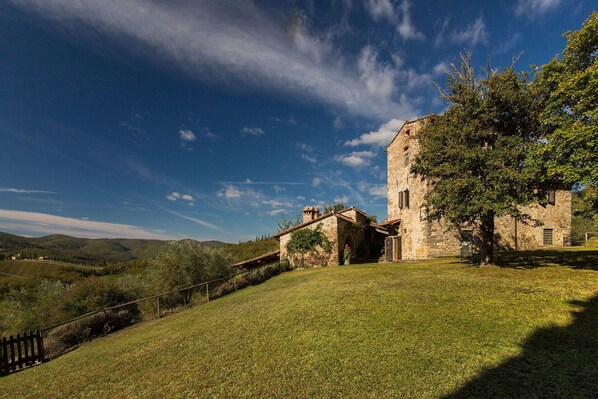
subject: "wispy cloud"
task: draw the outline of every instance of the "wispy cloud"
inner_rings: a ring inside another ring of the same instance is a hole
[[[0,209],[0,228],[5,229],[9,228],[21,232],[27,232],[39,234],[65,234],[79,237],[94,238],[132,238],[155,239],[179,239],[183,237],[168,234],[157,230],[151,230],[136,226],[130,225],[95,221],[78,218],[73,218],[34,212],[19,211]]]
[[[216,230],[223,231],[220,227],[208,222],[198,218],[185,215],[181,213],[165,208],[161,208],[165,211],[180,218],[191,221],[197,224]]]
[[[309,19],[300,13],[290,18],[283,16],[268,9],[261,9],[252,2],[231,0],[162,2],[135,0],[106,1],[64,0],[12,0],[13,4],[23,9],[36,12],[39,16],[56,22],[78,36],[83,31],[101,35],[107,40],[125,42],[123,48],[155,58],[160,65],[174,65],[198,80],[236,86],[257,88],[266,91],[275,91],[303,99],[307,98],[366,117],[381,118],[413,113],[413,105],[401,93],[384,91],[387,96],[381,96],[362,80],[360,71],[353,67],[352,56],[336,47],[334,29],[322,32],[311,26]],[[403,17],[403,23],[409,20]]]
[[[472,23],[468,25],[462,30],[456,30],[452,32],[450,36],[450,40],[454,43],[464,45],[470,45],[473,47],[479,44],[487,44],[489,35],[486,29],[485,23],[483,18],[484,17],[480,16]]]
[[[41,190],[23,189],[17,188],[0,188],[0,192],[15,193],[32,193],[30,194],[39,193],[51,194],[55,194],[57,193],[53,191]]]
[[[263,135],[265,134],[264,130],[258,127],[243,127],[240,131],[241,136],[245,137],[249,135],[254,136],[258,136]]]
[[[400,37],[406,40],[421,40],[426,37],[419,31],[416,28],[412,21],[410,12],[411,4],[409,0],[403,0],[396,8],[390,0],[366,0],[364,4],[366,10],[375,22],[381,19],[386,19],[390,22],[396,24],[396,30]]]
[[[447,17],[439,21],[435,24],[438,30],[433,42],[436,47],[440,47],[444,44],[448,42],[459,45],[468,45],[474,47],[479,44],[488,44],[489,35],[486,29],[486,25],[483,17],[479,16],[476,20],[466,26],[462,29],[456,29],[449,31],[450,18]]]
[[[300,151],[300,155],[302,159],[308,162],[314,164],[318,162],[317,158],[315,154],[316,151],[315,148],[305,143],[298,142],[300,143],[295,143],[296,148]]]
[[[526,17],[530,19],[533,19],[539,16],[541,16],[551,11],[555,10],[562,4],[562,0],[519,0],[515,8],[515,14],[519,17]]]
[[[378,130],[362,134],[358,138],[347,141],[343,144],[347,146],[355,147],[361,145],[369,145],[377,147],[382,147],[389,144],[403,124],[404,120],[393,119],[379,126]]]

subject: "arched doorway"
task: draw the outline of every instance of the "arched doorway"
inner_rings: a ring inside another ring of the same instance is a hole
[[[339,265],[346,265],[351,264],[351,260],[355,257],[355,246],[352,241],[349,235],[345,240],[343,245],[340,249],[339,260]]]

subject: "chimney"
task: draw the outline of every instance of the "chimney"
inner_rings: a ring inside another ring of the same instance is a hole
[[[307,206],[303,208],[303,223],[305,223],[313,220],[320,216],[319,209],[316,208],[312,206]]]

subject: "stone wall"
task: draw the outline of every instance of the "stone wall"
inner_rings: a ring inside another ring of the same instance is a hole
[[[533,220],[526,223],[519,221],[516,222],[514,218],[507,216],[496,218],[495,223],[495,236],[498,249],[505,250],[512,250],[516,249],[527,250],[549,247],[561,247],[570,245],[571,223],[572,216],[571,201],[571,192],[565,191],[557,191],[555,197],[555,205],[537,205],[526,207],[522,207],[521,210],[531,216],[531,218],[540,221],[542,225],[536,226]],[[545,245],[543,239],[544,229],[553,229],[553,245]]]
[[[323,250],[318,251],[321,256],[312,257],[306,256],[304,259],[304,264],[313,266],[322,265],[339,265],[338,222],[338,218],[334,216],[330,216],[328,217],[304,227],[301,229],[315,229],[320,225],[322,226],[322,230],[327,239],[332,243],[332,252],[324,262],[322,262]],[[284,235],[280,236],[280,258],[283,259],[289,258],[293,267],[298,266],[299,259],[290,258],[286,247],[291,237],[292,232]]]

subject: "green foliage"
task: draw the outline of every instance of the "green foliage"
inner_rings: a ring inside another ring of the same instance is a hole
[[[486,77],[480,80],[476,78],[468,56],[463,56],[459,66],[454,66],[448,77],[448,93],[442,94],[450,106],[443,115],[430,117],[417,135],[421,148],[412,167],[412,172],[427,180],[432,186],[425,199],[432,220],[447,219],[456,226],[467,225],[480,225],[482,237],[481,247],[483,263],[492,263],[492,253],[494,222],[495,216],[510,215],[523,219],[527,218],[519,210],[519,206],[537,201],[543,187],[535,172],[528,165],[528,154],[538,141],[538,124],[534,106],[534,99],[529,87],[526,75],[516,73],[512,67],[501,71],[488,70]]]
[[[231,256],[225,249],[205,246],[194,240],[171,241],[163,246],[160,253],[147,269],[149,293],[153,294],[172,290],[227,276],[231,273],[230,266],[233,262]],[[190,296],[184,300],[189,303]]]
[[[598,232],[598,213],[594,204],[598,191],[595,186],[591,188],[587,188],[579,192],[574,192],[572,195],[572,205],[573,211],[571,231],[571,240],[573,245],[582,245],[585,241],[585,232]]]
[[[0,302],[0,335],[4,335],[13,334],[45,327],[58,321],[66,320],[60,312],[60,305],[64,295],[68,288],[67,284],[57,281],[43,280],[33,287],[23,287],[9,291]]]
[[[315,229],[307,228],[298,229],[291,233],[290,239],[286,246],[289,255],[294,256],[298,256],[300,260],[300,266],[305,266],[305,256],[307,255],[313,257],[316,262],[323,262],[332,251],[332,245],[325,235],[322,230],[322,224],[318,224]]]
[[[278,228],[278,232],[284,231],[302,223],[302,219],[301,215],[297,212],[295,215],[294,219],[284,214],[282,214],[280,218],[277,222]]]
[[[545,167],[547,175],[559,178],[569,184],[580,184],[588,186],[598,186],[598,13],[594,12],[587,19],[580,30],[565,33],[567,44],[560,58],[556,57],[541,68],[534,78],[534,87],[539,105],[542,110],[541,117],[542,122],[541,129],[546,144],[539,147],[537,153],[537,162]],[[598,210],[598,201],[593,204]]]
[[[232,255],[234,261],[238,262],[254,258],[269,252],[279,249],[279,241],[275,238],[270,237],[266,239],[253,241],[244,242],[236,244],[227,244],[223,247]]]
[[[334,203],[336,204],[331,204],[324,206],[323,210],[323,214],[325,214],[329,213],[333,211],[337,212],[342,210],[346,208],[345,204],[343,203]]]
[[[92,311],[125,303],[135,299],[133,295],[115,284],[105,279],[101,279],[96,277],[92,277],[79,282],[66,292],[62,300],[61,311],[67,320]]]

